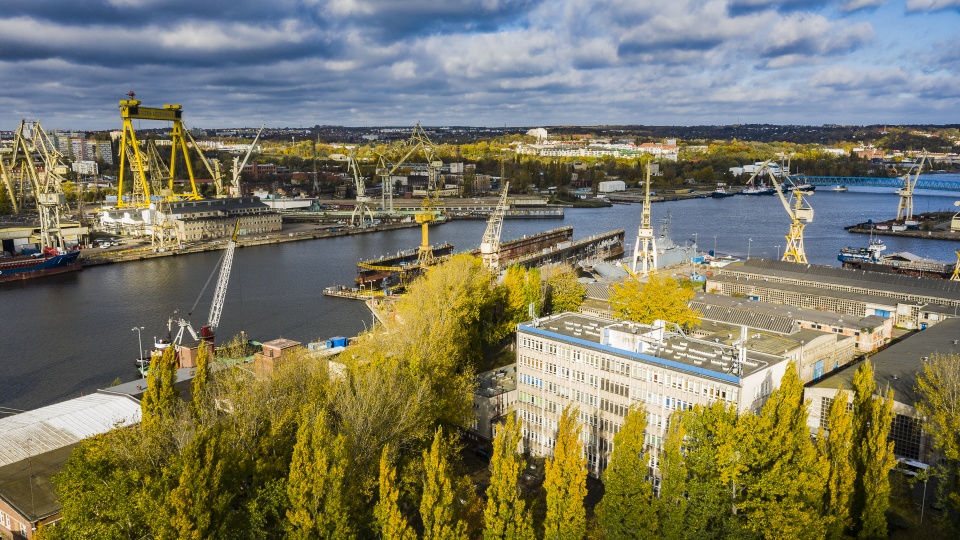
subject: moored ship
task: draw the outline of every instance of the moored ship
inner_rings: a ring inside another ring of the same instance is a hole
[[[841,249],[838,258],[843,267],[870,271],[894,273],[939,278],[951,278],[956,265],[924,258],[908,252],[900,252],[887,255],[881,255],[882,251],[886,249],[882,241],[874,238],[866,248],[845,247]]]
[[[79,260],[80,250],[61,251],[51,248],[45,248],[40,254],[23,256],[0,260],[0,282],[31,279],[38,277],[79,270],[83,266]]]

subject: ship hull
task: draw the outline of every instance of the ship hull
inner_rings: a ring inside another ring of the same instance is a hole
[[[27,259],[19,259],[0,263],[0,282],[27,280],[52,275],[76,271],[82,269],[82,263],[78,260],[80,252],[70,252],[65,254],[57,255],[50,257],[31,260]]]

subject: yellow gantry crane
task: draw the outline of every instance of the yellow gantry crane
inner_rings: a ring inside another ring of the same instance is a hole
[[[198,194],[191,163],[188,157],[188,149],[182,121],[182,105],[166,104],[161,108],[141,107],[141,101],[135,99],[135,93],[130,91],[126,100],[120,100],[119,104],[123,125],[120,154],[120,169],[118,185],[118,208],[129,206],[144,207],[149,206],[152,190],[146,173],[148,169],[148,160],[141,149],[132,124],[133,119],[171,122],[173,126],[171,133],[171,154],[169,166],[169,176],[166,188],[170,190],[169,200],[199,200],[203,197]],[[174,181],[176,173],[176,160],[178,152],[182,152],[190,183],[189,192],[177,194],[174,190]],[[134,190],[138,197],[128,203],[123,200],[125,173],[128,159],[133,183],[139,187]]]
[[[770,166],[770,159],[760,167],[747,182],[752,183],[755,177],[763,171],[766,171],[788,215],[791,219],[790,231],[786,237],[786,246],[781,260],[786,262],[807,263],[807,258],[804,251],[803,232],[805,225],[813,221],[814,210],[804,199],[804,192],[796,189],[790,191],[790,201],[784,194],[784,190]]]

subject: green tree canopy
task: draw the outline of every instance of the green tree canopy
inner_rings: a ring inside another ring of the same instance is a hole
[[[587,473],[582,444],[579,438],[581,428],[577,418],[578,410],[569,404],[563,411],[558,427],[553,455],[548,458],[545,465],[546,516],[544,523],[544,540],[577,540],[584,537],[586,529],[586,518],[584,504],[586,493],[586,479]]]
[[[854,374],[853,388],[854,394],[853,423],[853,450],[855,478],[851,515],[856,519],[854,525],[859,539],[884,538],[888,535],[885,513],[889,505],[890,486],[889,471],[895,466],[894,443],[887,440],[894,415],[892,410],[893,394],[890,390],[886,397],[876,395],[876,384],[871,362],[866,359]]]
[[[645,432],[647,425],[645,409],[633,405],[624,419],[623,426],[613,439],[614,449],[603,477],[605,493],[596,510],[599,525],[606,539],[647,539],[654,540],[660,538],[660,533],[652,485],[647,478],[649,456],[644,449]]]
[[[854,484],[854,471],[852,459],[853,452],[852,429],[852,415],[848,408],[848,394],[841,389],[837,393],[830,407],[826,432],[821,428],[818,435],[818,446],[821,457],[826,463],[828,468],[828,479],[825,492],[823,513],[826,519],[827,539],[844,539],[845,531],[852,526],[850,507]]]
[[[570,265],[560,265],[547,268],[544,272],[549,289],[548,296],[551,313],[559,313],[567,311],[576,312],[582,303],[586,293],[586,287],[577,281],[577,272]]]
[[[701,314],[688,306],[694,295],[693,289],[683,286],[671,277],[652,272],[645,283],[634,279],[627,279],[612,286],[610,292],[610,302],[615,318],[651,325],[657,319],[675,323],[686,328],[698,326]]]
[[[487,501],[484,513],[484,540],[532,540],[534,537],[531,514],[525,507],[525,502],[521,497],[518,484],[524,467],[524,462],[517,450],[522,443],[521,425],[512,413],[507,415],[507,422],[498,428],[494,441],[493,454],[491,460],[491,480],[486,492]]]
[[[933,447],[943,454],[943,460],[937,467],[941,497],[956,512],[960,513],[960,433],[960,358],[958,354],[937,354],[930,355],[929,360],[923,364],[923,371],[917,382],[917,391],[921,400],[916,404],[919,415],[924,419],[924,430],[933,435]]]
[[[420,509],[424,530],[423,540],[459,540],[466,537],[466,523],[458,519],[455,497],[454,481],[448,460],[449,447],[443,438],[442,429],[437,429],[430,450],[423,453],[424,471],[424,481]]]

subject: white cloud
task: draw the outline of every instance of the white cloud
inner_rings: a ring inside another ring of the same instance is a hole
[[[960,0],[907,0],[907,7],[908,11],[935,11],[954,8],[960,8]]]

